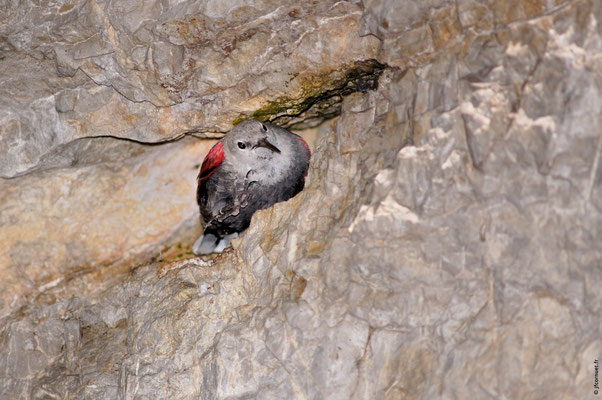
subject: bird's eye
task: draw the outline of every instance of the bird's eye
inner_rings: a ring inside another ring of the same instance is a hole
[[[242,142],[238,142],[237,144],[240,149],[244,149],[246,148],[246,144]]]
[[[262,129],[266,132],[267,132],[267,128],[263,123],[262,125]]]

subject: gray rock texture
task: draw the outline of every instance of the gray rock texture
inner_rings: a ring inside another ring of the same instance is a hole
[[[53,2],[23,1],[4,1],[0,10],[0,47],[2,68],[0,102],[0,154],[0,177],[12,177],[44,166],[44,157],[54,152],[57,147],[81,137],[113,136],[144,142],[160,142],[190,133],[202,136],[229,130],[233,121],[269,105],[272,115],[275,101],[281,113],[298,113],[300,104],[329,90],[339,91],[342,78],[349,71],[354,71],[354,62],[377,58],[379,40],[372,36],[359,37],[357,33],[362,12],[359,2],[316,1],[312,2],[258,0],[254,1],[147,1],[142,4],[135,1],[82,0]]]
[[[64,147],[52,161],[56,165],[53,169],[40,171],[17,178],[0,180],[1,205],[0,220],[0,306],[0,316],[10,312],[36,296],[42,288],[69,280],[68,276],[89,271],[96,266],[114,264],[125,258],[138,254],[156,251],[157,243],[168,241],[178,230],[191,225],[200,227],[198,221],[198,208],[193,197],[200,153],[207,152],[212,143],[189,138],[160,146],[144,146],[137,143],[109,138],[90,139],[84,138]]]
[[[317,28],[352,17],[355,25],[346,38],[342,33],[328,33],[308,51],[281,55],[292,66],[315,53],[336,54],[327,44],[358,49],[363,42],[372,52],[353,60],[356,66],[373,58],[384,67],[376,90],[363,90],[347,68],[339,70],[358,90],[343,97],[336,118],[319,126],[306,189],[293,199],[256,214],[250,227],[227,253],[208,259],[193,258],[136,265],[111,277],[98,276],[102,268],[46,284],[21,308],[8,304],[0,323],[0,399],[386,399],[441,398],[594,399],[594,361],[602,356],[602,5],[596,0],[557,2],[408,1],[403,8],[393,1],[373,1],[296,6]],[[174,63],[195,51],[210,56],[225,38],[238,38],[238,28],[209,23],[211,18],[237,18],[229,2],[185,2],[127,8],[126,3],[83,2],[74,8],[90,8],[88,24],[108,18],[107,43],[96,39],[81,43],[77,60],[74,49],[30,65],[33,69],[54,62],[65,70],[55,78],[73,85],[83,71],[102,87],[85,79],[77,89],[119,92],[141,107],[183,108],[178,95],[214,85],[209,77],[191,79],[180,93],[164,95],[137,74],[120,65],[118,51],[129,36],[111,36],[111,30],[157,34],[184,51],[152,44],[153,52],[169,52]],[[125,155],[138,154],[122,168],[144,165],[143,160],[162,160],[161,154],[184,154],[199,141],[191,139],[149,148],[136,143],[118,147],[107,142],[67,147],[37,166],[50,169],[3,181],[2,199],[10,199],[25,183],[98,168],[117,168]],[[69,24],[87,25],[82,20],[36,19],[34,9],[10,8],[11,17],[33,22],[6,25],[5,42],[15,52],[0,62],[15,62],[19,53],[41,51],[27,47],[58,29],[66,39],[78,34]],[[226,127],[237,112],[279,120],[280,110],[229,105],[199,119],[199,125]],[[253,23],[290,9],[275,4],[249,2],[241,13]],[[173,39],[178,26],[154,21],[176,14],[189,23],[196,45]],[[304,35],[289,21],[281,49],[301,49]],[[288,96],[274,71],[257,76],[275,79],[265,98]],[[171,75],[177,68],[161,60],[152,67]],[[216,96],[228,97],[226,88],[228,78],[215,83]],[[26,257],[1,273],[16,277]],[[9,214],[3,206],[1,215],[20,227],[20,213]],[[99,147],[113,149],[113,156],[96,154]],[[47,46],[59,50],[58,39],[47,39]],[[191,10],[208,18],[192,22]],[[148,162],[149,175],[162,166]],[[165,136],[182,134],[173,125]],[[165,204],[181,197],[166,193]],[[65,159],[82,160],[82,164],[66,165]],[[195,217],[177,217],[180,224]],[[72,107],[66,97],[60,107]],[[120,179],[117,173],[103,182]]]

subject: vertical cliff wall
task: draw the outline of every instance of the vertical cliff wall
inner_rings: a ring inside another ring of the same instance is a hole
[[[45,399],[243,398],[380,399],[419,398],[588,398],[593,396],[594,360],[600,358],[602,279],[602,4],[593,0],[559,2],[443,1],[421,2],[374,1],[302,4],[203,2],[151,2],[142,7],[120,2],[86,2],[42,8],[22,4],[2,11],[3,71],[2,123],[3,179],[0,183],[4,315],[0,321],[0,397]],[[307,188],[292,200],[257,213],[249,230],[223,255],[207,259],[184,256],[173,261],[134,262],[115,268],[117,261],[154,254],[175,237],[184,242],[169,251],[185,253],[187,243],[181,227],[195,226],[194,172],[211,138],[249,115],[300,128],[318,124]],[[151,146],[144,143],[178,139],[181,135],[196,136]],[[60,93],[78,93],[70,104]]]

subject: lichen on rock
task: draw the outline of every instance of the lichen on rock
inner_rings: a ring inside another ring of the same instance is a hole
[[[167,10],[159,2],[129,9],[124,2],[86,14],[94,21],[123,13],[113,24],[119,32],[136,32],[136,41],[155,35],[186,51],[157,46],[164,54],[207,55],[206,69],[198,67],[177,95],[214,88],[206,116],[198,117],[193,109],[164,105],[164,114],[187,115],[182,124],[220,132],[242,114],[290,124],[326,117],[315,109],[288,121],[277,104],[304,108],[331,93],[341,97],[339,115],[318,126],[306,188],[293,199],[256,213],[248,230],[224,254],[206,259],[183,257],[172,260],[162,251],[179,226],[198,226],[194,206],[194,168],[209,145],[193,138],[150,147],[134,142],[115,146],[111,137],[57,146],[34,173],[0,181],[2,243],[0,271],[7,280],[0,331],[0,398],[224,398],[396,399],[401,398],[589,398],[593,389],[593,362],[600,354],[602,187],[602,3],[592,0],[553,2],[412,1],[399,8],[392,0],[362,2],[318,2],[311,6],[254,1],[241,8],[226,2],[186,2]],[[66,54],[59,79],[33,84],[24,96],[45,111],[47,88],[69,84],[79,93],[96,90],[101,99],[116,97],[109,87],[96,88],[76,72],[65,82],[71,67],[87,71],[111,54],[74,64]],[[284,60],[289,76],[319,76],[309,60],[338,84],[304,93],[301,77],[287,88],[274,60]],[[100,264],[104,254],[119,255],[125,246],[158,256],[153,262],[132,263],[123,268]],[[2,33],[13,53],[50,25]],[[369,64],[379,83],[362,91],[346,67]],[[55,11],[64,18],[93,4],[84,1]],[[81,43],[78,52],[104,49],[103,37]],[[78,107],[67,92],[60,101],[61,114]],[[143,74],[135,69],[110,78],[119,83]],[[130,97],[145,94],[149,87],[134,82]],[[156,68],[168,73],[173,66],[158,55]],[[81,214],[92,215],[90,229],[73,229],[83,224]],[[41,223],[51,241],[32,234]],[[96,198],[87,198],[87,182],[94,182]],[[18,57],[11,53],[6,59],[14,72]],[[155,140],[120,131],[132,140]],[[166,136],[187,130],[175,124]],[[257,43],[264,43],[266,58],[257,53]],[[86,212],[90,205],[104,207],[100,213]],[[119,220],[132,224],[124,236]],[[27,4],[18,18],[28,21]],[[136,230],[137,224],[150,224],[147,231]],[[119,199],[138,193],[126,205]],[[215,67],[215,60],[223,60],[223,72]],[[38,264],[49,274],[40,278]],[[339,59],[346,47],[350,59]],[[93,259],[86,269],[74,268]]]
[[[343,97],[357,91],[362,92],[376,89],[380,75],[385,67],[376,60],[357,61],[349,65],[340,66],[338,70],[324,73],[318,76],[303,77],[300,96],[296,98],[284,96],[272,101],[255,111],[249,116],[242,114],[233,121],[233,126],[249,118],[271,122],[290,129],[305,129],[318,126],[327,120],[340,115],[341,109],[340,105]]]

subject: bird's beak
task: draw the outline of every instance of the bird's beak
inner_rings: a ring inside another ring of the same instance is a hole
[[[253,150],[254,149],[258,147],[263,147],[268,149],[274,152],[279,153],[280,153],[280,150],[268,141],[267,138],[262,138],[262,139],[258,141],[256,145],[253,146]]]

